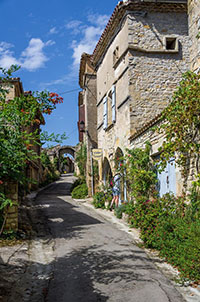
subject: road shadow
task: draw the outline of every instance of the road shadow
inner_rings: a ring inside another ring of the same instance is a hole
[[[78,202],[74,202],[70,195],[71,182],[67,182],[63,183],[58,183],[54,184],[50,187],[39,193],[35,201],[24,202],[24,206],[21,206],[21,211],[20,215],[21,219],[21,225],[25,224],[25,228],[29,224],[32,229],[32,239],[37,238],[63,238],[67,239],[76,238],[81,238],[85,231],[87,231],[87,227],[94,225],[101,224],[101,221],[81,211]],[[64,200],[63,197],[67,195],[69,202]]]
[[[1,302],[19,302],[23,301],[52,302],[94,302],[98,301],[105,302],[111,299],[111,301],[134,301],[132,298],[139,287],[150,294],[152,287],[155,292],[163,291],[171,302],[176,295],[176,302],[183,301],[181,296],[172,286],[170,282],[158,271],[153,266],[151,260],[146,257],[144,252],[136,247],[130,249],[108,251],[104,245],[90,245],[92,246],[77,248],[70,252],[66,252],[62,257],[58,257],[49,264],[45,264],[38,262],[26,261],[26,273],[16,279],[16,283],[12,282],[12,289],[9,296]],[[8,269],[17,272],[21,265],[19,261],[16,265],[8,265]],[[158,298],[153,301],[151,295],[148,301],[161,302]],[[141,302],[146,301],[141,297]],[[112,300],[117,296],[118,300]],[[53,274],[49,273],[53,270]]]

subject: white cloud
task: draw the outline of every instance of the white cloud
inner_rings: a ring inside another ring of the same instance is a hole
[[[65,25],[65,27],[71,34],[77,36],[79,33],[80,39],[72,40],[70,47],[72,48],[73,52],[72,56],[73,62],[72,66],[70,67],[70,71],[68,74],[64,75],[59,78],[45,83],[41,83],[41,88],[43,89],[49,87],[53,87],[57,85],[65,85],[70,82],[75,81],[77,82],[77,75],[79,67],[80,59],[83,52],[92,53],[97,42],[107,23],[109,16],[105,15],[89,15],[87,24],[85,24],[81,21],[77,20],[73,20]]]
[[[88,21],[92,23],[97,25],[98,26],[105,27],[106,23],[107,24],[109,17],[108,15],[99,15],[95,14],[93,15],[89,15],[88,17]]]
[[[17,64],[19,64],[18,60],[13,56],[13,51],[11,51],[11,48],[15,47],[11,44],[6,42],[0,42],[0,66],[4,68],[8,68],[12,65]]]
[[[71,21],[64,26],[68,29],[75,29],[76,28],[77,30],[77,26],[78,27],[83,23],[81,21],[77,20],[73,20]]]
[[[11,52],[11,47],[12,49],[13,45],[5,42],[1,42],[0,45],[0,66],[4,68],[8,68],[13,64],[21,65],[21,66],[29,71],[34,71],[42,67],[43,67],[45,62],[48,61],[48,58],[43,51],[46,46],[50,46],[55,44],[55,42],[51,40],[50,40],[45,43],[40,39],[38,38],[33,38],[29,41],[29,45],[24,51],[23,50],[18,60],[15,56],[12,50]]]
[[[40,39],[37,39],[33,38],[30,41],[28,47],[21,53],[23,64],[22,62],[22,67],[29,70],[29,71],[33,71],[44,66],[44,64],[48,59],[43,52],[43,48],[45,47],[45,43]]]
[[[52,40],[48,40],[45,44],[45,46],[51,46],[56,44],[56,42]]]
[[[73,28],[73,30],[79,30],[80,33],[82,37],[79,41],[75,40],[74,40],[72,44],[73,54],[72,56],[74,61],[73,60],[73,65],[74,67],[80,63],[80,59],[83,52],[90,53],[92,53],[97,42],[100,36],[104,29],[109,17],[106,15],[88,15],[88,21],[92,24],[84,25],[80,26],[80,22],[76,20],[72,21],[68,24],[68,29]]]
[[[54,27],[50,29],[49,34],[57,34],[58,32],[57,28],[55,27]]]

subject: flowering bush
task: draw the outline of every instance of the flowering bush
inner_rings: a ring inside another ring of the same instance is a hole
[[[57,104],[63,102],[63,99],[56,94],[47,92],[47,91],[31,93],[10,99],[5,98],[12,83],[11,74],[19,68],[13,66],[8,70],[0,68],[2,75],[0,78],[0,153],[0,182],[3,187],[6,181],[15,181],[25,185],[27,182],[25,175],[25,171],[27,164],[39,157],[34,151],[32,146],[40,144],[40,134],[37,127],[32,127],[35,125],[39,125],[43,120],[42,113],[50,114],[55,109]],[[0,206],[5,203],[1,200]],[[37,129],[35,130],[29,130],[31,129]]]
[[[199,259],[200,251],[200,220],[193,215],[192,205],[184,202],[184,197],[179,197],[177,198],[171,194],[167,194],[162,197],[149,200],[139,200],[133,205],[130,204],[124,212],[129,214],[129,221],[131,225],[140,228],[141,232],[141,239],[143,240],[146,247],[153,248],[159,250],[162,257],[163,257],[180,271],[180,277],[192,280],[200,280],[200,263]]]

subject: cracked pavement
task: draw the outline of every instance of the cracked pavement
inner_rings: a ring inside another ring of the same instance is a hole
[[[8,264],[10,268],[14,266],[19,270],[10,284],[9,294],[3,298],[2,302],[22,302],[26,301],[37,302],[43,301],[48,302],[94,302],[98,301],[119,302],[181,302],[185,301],[183,297],[170,281],[155,267],[153,260],[148,257],[145,252],[133,243],[133,239],[129,234],[118,228],[106,218],[90,207],[86,207],[83,203],[73,200],[70,195],[70,187],[74,180],[73,176],[67,175],[43,191],[39,193],[33,205],[27,206],[28,216],[34,228],[34,236],[28,246],[23,247],[21,261],[15,259]]]

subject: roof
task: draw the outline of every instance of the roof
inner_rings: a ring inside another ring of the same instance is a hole
[[[81,57],[80,63],[79,76],[79,84],[82,89],[84,88],[83,77],[85,73],[86,69],[86,64],[90,67],[93,72],[94,72],[94,69],[92,61],[92,55],[85,53],[83,53]]]
[[[162,12],[167,12],[173,11],[180,12],[184,11],[187,12],[187,0],[128,0],[124,1],[120,1],[115,8],[102,34],[96,46],[92,55],[92,59],[94,66],[97,66],[99,62],[104,54],[111,40],[116,33],[116,29],[118,26],[124,15],[127,10],[132,11],[138,11],[146,9],[153,11]]]

